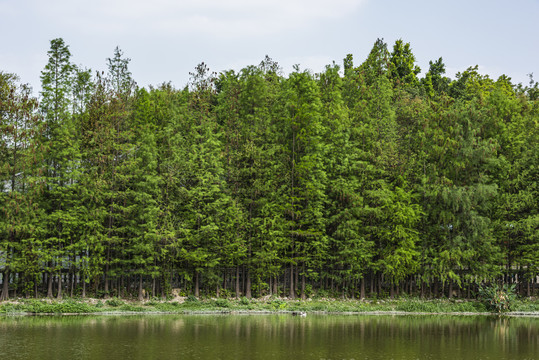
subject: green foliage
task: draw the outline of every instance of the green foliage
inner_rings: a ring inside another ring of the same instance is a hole
[[[62,39],[53,39],[43,71],[40,106],[28,86],[19,84],[16,75],[0,72],[0,270],[3,281],[0,300],[10,295],[61,298],[68,295],[115,297],[106,301],[106,308],[137,307],[119,298],[191,295],[179,308],[186,310],[240,306],[269,310],[309,308],[305,303],[258,303],[251,296],[328,297],[365,296],[378,299],[403,293],[451,297],[473,295],[479,282],[518,278],[520,294],[535,296],[531,282],[539,273],[539,217],[538,208],[539,148],[537,84],[532,78],[529,87],[515,86],[505,74],[494,81],[473,66],[448,79],[442,58],[430,62],[428,71],[422,79],[410,44],[398,39],[392,50],[379,38],[363,63],[355,65],[351,54],[344,59],[343,69],[333,63],[318,75],[295,66],[291,74],[283,75],[278,64],[267,56],[259,65],[215,74],[203,62],[196,67],[186,88],[179,90],[168,84],[148,89],[137,88],[129,68],[130,61],[118,47],[107,61],[108,72],[93,76],[90,70],[72,65],[70,49]],[[394,305],[407,309],[446,306],[412,302]],[[342,302],[336,310],[363,309],[364,304]],[[74,306],[35,303],[38,311]],[[218,293],[223,301],[197,300]],[[149,310],[161,305],[154,299],[144,306]],[[227,299],[233,294],[242,299],[234,303]]]
[[[189,295],[185,300],[185,302],[192,303],[198,303],[199,301],[199,299],[193,295]]]
[[[250,304],[250,300],[246,297],[244,297],[246,296],[242,297],[240,301],[241,305],[248,305]]]
[[[137,306],[132,304],[124,304],[119,307],[119,310],[129,312],[144,312],[145,310],[145,308],[141,306]]]
[[[507,312],[513,310],[514,305],[516,298],[515,289],[515,285],[506,285],[500,286],[496,284],[489,285],[482,285],[479,290],[479,295],[488,310],[494,312],[500,313]]]
[[[105,301],[105,303],[107,306],[114,307],[119,307],[125,304],[124,301],[121,300],[117,298],[113,298]]]
[[[287,310],[288,308],[288,304],[286,301],[278,299],[274,299],[269,302],[269,306],[270,305],[272,310]]]
[[[419,81],[417,76],[420,72],[420,68],[415,63],[416,59],[411,50],[411,47],[409,43],[404,43],[402,39],[398,39],[395,43],[390,59],[391,63],[391,76],[400,83],[410,86],[419,86]]]
[[[71,299],[60,302],[51,302],[40,300],[27,299],[22,303],[14,304],[8,305],[10,306],[0,308],[2,312],[11,313],[17,312],[24,313],[44,314],[61,313],[67,314],[78,313],[91,313],[98,312],[99,309],[85,302],[81,301],[71,300]]]
[[[215,306],[219,307],[220,308],[226,308],[230,307],[231,304],[230,303],[227,299],[216,299],[215,302]]]
[[[399,301],[395,307],[395,311],[413,312],[436,313],[461,312],[477,313],[478,312],[484,312],[487,310],[482,303],[469,301],[463,302],[452,302],[444,300],[435,300],[429,301],[414,299],[408,299],[410,300]]]

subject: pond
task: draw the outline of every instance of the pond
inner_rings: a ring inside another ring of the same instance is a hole
[[[310,315],[305,318],[288,315],[206,315],[30,316],[0,317],[0,353],[4,359],[347,359],[474,359],[539,359],[539,318],[529,318],[477,316],[383,315]]]

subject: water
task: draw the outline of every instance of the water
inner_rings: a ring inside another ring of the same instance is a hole
[[[485,359],[539,359],[539,318],[501,318],[482,316],[429,316],[309,315],[305,318],[288,315],[206,315],[78,316],[0,317],[0,355],[6,359],[292,359],[385,359],[468,359],[472,360]]]

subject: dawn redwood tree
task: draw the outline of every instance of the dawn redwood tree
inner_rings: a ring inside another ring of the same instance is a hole
[[[107,58],[107,65],[108,69],[107,76],[112,90],[122,101],[126,102],[133,93],[137,86],[129,69],[130,58],[126,58],[123,51],[117,46],[114,51],[114,56],[111,58]]]
[[[347,68],[344,80],[339,75],[339,67],[335,65],[326,67],[326,71],[320,75],[319,83],[322,102],[322,116],[326,131],[324,135],[324,141],[327,145],[324,160],[327,177],[326,233],[329,239],[329,245],[327,263],[332,270],[332,274],[324,274],[338,281],[345,288],[351,289],[353,297],[357,288],[357,282],[361,281],[359,294],[360,298],[365,298],[365,283],[364,278],[369,268],[372,257],[373,243],[369,241],[363,230],[364,225],[362,215],[364,200],[362,190],[364,186],[364,180],[362,174],[366,165],[361,143],[360,133],[352,115],[357,94],[349,94],[352,110],[346,106],[342,94],[347,90],[356,90],[360,88],[356,84],[361,81],[354,70],[351,55],[344,61]]]
[[[216,94],[215,89],[215,75],[210,73],[206,64],[200,63],[192,75],[192,90],[186,94],[188,101],[186,111],[182,116],[183,137],[181,146],[177,151],[178,160],[182,163],[178,175],[182,184],[181,194],[182,202],[180,206],[182,217],[182,226],[180,230],[182,244],[180,255],[190,269],[194,284],[194,295],[199,296],[202,276],[206,285],[218,288],[220,280],[218,268],[224,263],[229,242],[234,240],[229,233],[240,225],[241,214],[237,204],[231,196],[225,180],[225,171],[220,130],[213,111],[213,106]]]
[[[324,130],[320,113],[322,105],[320,97],[319,89],[313,76],[307,71],[300,71],[297,66],[295,70],[283,84],[281,95],[284,106],[281,121],[282,140],[281,145],[282,176],[279,194],[282,199],[282,205],[286,215],[288,240],[286,256],[290,267],[290,297],[295,298],[297,281],[301,281],[301,297],[305,299],[305,291],[306,281],[325,259],[327,247],[327,238],[325,234],[325,225],[324,212],[326,177],[323,160],[324,148],[322,137]]]
[[[81,162],[84,172],[81,178],[81,186],[84,190],[81,198],[85,205],[82,217],[84,224],[81,236],[80,264],[82,289],[82,297],[86,296],[87,284],[93,283],[94,290],[98,289],[100,278],[103,274],[106,259],[105,255],[107,234],[105,225],[108,211],[107,203],[111,197],[107,189],[109,184],[106,175],[109,170],[111,142],[112,138],[110,134],[111,129],[108,120],[109,116],[110,96],[105,80],[98,74],[91,92],[89,101],[86,107],[87,113],[81,117],[79,122],[81,141]]]
[[[81,206],[79,181],[81,173],[80,162],[79,138],[72,113],[73,107],[73,75],[75,67],[70,61],[71,56],[68,45],[61,39],[61,38],[51,40],[51,47],[48,53],[49,60],[41,74],[42,87],[40,109],[46,123],[45,143],[47,144],[47,153],[45,161],[47,165],[46,181],[47,185],[43,200],[43,207],[46,212],[46,217],[42,221],[44,240],[44,247],[49,251],[43,259],[49,263],[48,270],[48,277],[47,296],[51,298],[53,289],[53,277],[57,278],[57,297],[61,299],[63,286],[62,282],[64,269],[73,259],[69,247],[73,246],[79,239],[80,219]]]
[[[129,246],[129,240],[136,231],[131,220],[134,215],[134,193],[132,189],[136,164],[135,153],[136,148],[135,139],[135,129],[131,124],[136,84],[132,78],[128,66],[130,59],[124,57],[122,51],[116,46],[113,58],[107,58],[108,71],[105,84],[109,94],[108,106],[106,110],[104,134],[106,143],[104,156],[106,160],[104,176],[105,186],[105,195],[107,199],[107,215],[105,220],[106,242],[106,256],[104,278],[104,292],[108,297],[113,281],[117,284],[126,274],[127,269],[131,270],[131,257],[123,248]]]
[[[438,95],[447,94],[449,89],[450,79],[444,75],[446,72],[445,65],[443,62],[442,56],[434,62],[429,60],[429,69],[425,76],[421,81],[423,85],[428,96],[431,97]]]
[[[537,101],[517,94],[508,77],[501,76],[494,85],[494,89],[488,95],[485,106],[488,110],[490,122],[489,128],[496,141],[499,153],[497,170],[493,175],[499,186],[493,213],[494,217],[494,234],[503,254],[504,281],[512,282],[518,277],[520,285],[519,290],[521,294],[531,296],[531,285],[538,272],[537,264],[539,245],[538,231],[539,225],[537,213],[537,197],[538,191],[537,182],[533,180],[538,176],[537,168],[538,157],[536,149],[538,144],[538,128],[535,122],[538,117]]]
[[[142,298],[142,276],[152,276],[152,295],[155,296],[155,280],[160,274],[158,264],[160,253],[158,247],[161,239],[161,235],[158,222],[161,216],[160,203],[160,189],[163,180],[158,172],[158,148],[157,144],[158,132],[151,96],[144,88],[137,91],[133,107],[131,125],[134,129],[135,156],[132,181],[130,185],[132,193],[133,208],[129,225],[132,229],[128,244],[132,264],[129,267],[139,274],[139,298]]]
[[[390,76],[397,84],[409,87],[417,87],[419,84],[419,80],[417,77],[421,70],[416,64],[416,60],[411,48],[410,43],[405,43],[402,39],[398,39],[394,45],[390,57]]]
[[[2,210],[0,214],[0,261],[2,265],[2,285],[0,296],[0,300],[5,300],[9,298],[9,287],[12,274],[17,274],[22,281],[22,291],[27,295],[33,292],[36,297],[38,277],[41,271],[39,259],[42,254],[36,235],[40,213],[39,198],[42,189],[40,176],[42,169],[42,156],[43,152],[42,139],[43,123],[37,111],[38,104],[36,99],[32,97],[30,88],[26,85],[19,85],[17,76],[8,73],[0,72],[0,203]]]

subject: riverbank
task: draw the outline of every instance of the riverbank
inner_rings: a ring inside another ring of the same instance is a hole
[[[386,313],[405,314],[409,313],[418,314],[422,313],[435,314],[490,314],[485,304],[474,300],[453,300],[441,299],[429,300],[414,298],[404,298],[393,300],[366,300],[320,299],[294,300],[283,298],[270,297],[257,299],[216,299],[212,298],[204,299],[178,297],[167,301],[154,300],[140,301],[114,298],[108,299],[80,299],[72,298],[60,300],[44,299],[22,299],[0,302],[0,314],[14,315],[35,314],[84,314],[139,313],[143,314],[162,313],[181,314],[188,313],[277,313],[281,312],[332,313]],[[509,315],[528,315],[539,316],[539,299],[515,300]]]

